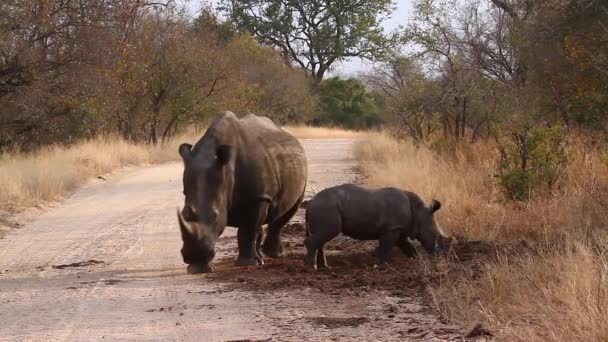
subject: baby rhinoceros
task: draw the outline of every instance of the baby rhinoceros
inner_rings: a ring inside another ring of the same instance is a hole
[[[376,252],[380,263],[388,262],[391,250],[396,244],[409,258],[413,258],[418,254],[407,238],[417,239],[428,253],[443,252],[449,248],[452,238],[445,235],[435,221],[434,214],[441,206],[440,202],[433,200],[430,206],[426,206],[417,194],[392,187],[370,189],[352,184],[344,184],[322,190],[307,203],[305,216],[306,224],[306,234],[305,245],[307,249],[306,263],[314,268],[328,268],[323,249],[326,243],[341,233],[357,240],[380,240]]]

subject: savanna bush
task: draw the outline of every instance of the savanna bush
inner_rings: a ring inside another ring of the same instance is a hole
[[[567,138],[565,130],[561,126],[547,127],[540,127],[526,126],[514,131],[509,132],[506,136],[499,140],[498,146],[500,153],[498,168],[498,176],[499,182],[506,196],[511,200],[523,201],[547,191],[551,191],[561,176],[567,164]]]

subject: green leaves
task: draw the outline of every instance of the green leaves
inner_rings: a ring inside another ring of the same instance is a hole
[[[519,201],[524,201],[536,195],[552,189],[565,169],[567,161],[566,146],[566,137],[564,129],[560,126],[556,126],[547,128],[541,127],[523,126],[509,134],[506,141],[500,145],[501,156],[499,163],[499,182],[508,198]]]
[[[222,0],[222,9],[228,14],[239,30],[251,32],[261,43],[273,46],[287,56],[299,67],[307,71],[308,75],[319,82],[334,63],[352,57],[375,59],[397,43],[397,38],[385,36],[380,23],[393,11],[393,3],[389,0],[346,0],[336,1],[256,0]]]
[[[359,80],[355,79],[342,79],[335,77],[323,82],[320,87],[320,100],[321,118],[322,123],[334,125],[338,125],[349,128],[369,128],[379,123],[380,119],[377,114],[376,101]]]

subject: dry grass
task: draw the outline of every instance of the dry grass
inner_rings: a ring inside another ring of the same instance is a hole
[[[437,198],[445,204],[438,219],[448,232],[470,239],[509,241],[525,239],[535,246],[530,253],[499,253],[498,259],[480,254],[475,262],[450,265],[448,275],[435,285],[433,290],[438,307],[448,319],[467,325],[482,321],[495,332],[502,341],[606,341],[608,337],[608,236],[608,213],[605,209],[608,196],[608,170],[599,152],[585,149],[583,144],[572,144],[572,159],[557,191],[542,198],[518,205],[505,201],[493,177],[496,168],[495,153],[491,144],[453,145],[449,153],[437,153],[426,147],[416,148],[410,144],[397,141],[383,134],[376,134],[356,145],[355,152],[369,178],[368,183],[377,186],[393,185],[415,191],[426,199]]]
[[[320,127],[304,126],[292,126],[288,125],[281,128],[300,139],[317,139],[340,138],[359,138],[367,136],[367,132],[361,131],[346,130],[339,128]]]
[[[470,325],[477,322],[484,322],[498,337],[500,341],[605,341],[608,337],[608,256],[593,249],[587,242],[572,242],[566,247],[543,248],[539,251],[521,256],[509,256],[504,255],[494,262],[482,262],[482,268],[479,276],[469,276],[465,272],[434,287],[433,293],[443,314],[452,321]]]
[[[173,139],[171,143],[156,147],[145,144],[135,144],[116,137],[101,137],[86,141],[70,146],[52,146],[44,148],[36,153],[16,155],[12,154],[0,155],[0,209],[18,209],[30,206],[34,206],[47,201],[57,200],[91,177],[102,175],[125,166],[164,162],[178,160],[177,146],[183,142],[195,143],[203,133],[190,131]],[[299,138],[336,138],[359,137],[365,133],[329,128],[322,128],[302,126],[289,126],[284,128]]]
[[[171,143],[157,147],[141,144],[135,144],[116,137],[101,137],[79,143],[69,147],[59,146],[50,146],[34,153],[15,155],[6,154],[0,157],[0,202],[4,204],[0,209],[19,209],[25,207],[37,205],[44,202],[56,200],[92,177],[99,176],[125,166],[164,162],[178,159],[177,147],[179,143],[194,140],[196,136],[191,133],[175,138]]]

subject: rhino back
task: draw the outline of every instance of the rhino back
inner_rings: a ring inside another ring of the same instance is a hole
[[[344,233],[355,238],[364,240],[373,239],[377,239],[387,229],[392,229],[397,228],[405,229],[411,217],[408,200],[399,190],[391,188],[369,189],[354,185],[343,188],[343,194],[339,206],[342,213],[343,221],[343,229]]]
[[[306,184],[307,170],[306,159],[303,148],[297,139],[278,127],[270,119],[250,114],[239,120],[232,112],[225,112],[214,119],[203,136],[195,145],[192,150],[200,159],[212,158],[217,146],[223,144],[233,146],[235,153],[234,177],[235,181],[231,201],[231,207],[228,214],[229,225],[236,226],[248,221],[255,212],[250,212],[261,199],[271,203],[267,223],[271,221],[293,207],[304,192]]]
[[[270,202],[267,223],[271,222],[282,215],[295,206],[297,201],[304,195],[307,178],[307,163],[304,149],[297,139],[277,126],[268,118],[250,114],[239,120],[241,142],[239,146],[238,157],[241,167],[235,170],[238,184],[241,179],[255,182],[256,197]],[[242,193],[236,192],[235,196],[239,197]]]
[[[303,147],[297,139],[277,126],[269,118],[249,114],[238,121],[240,138],[237,155],[236,184],[234,194],[236,203],[241,203],[246,206],[252,201],[264,200],[270,203],[266,223],[270,223],[290,210],[303,195],[305,191],[308,167]],[[237,205],[236,216],[239,210]],[[256,198],[251,198],[252,194]]]

